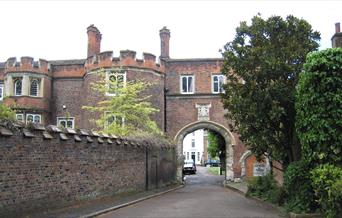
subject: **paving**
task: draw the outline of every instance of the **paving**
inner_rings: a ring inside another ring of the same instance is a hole
[[[230,189],[224,188],[222,184],[224,177],[222,176],[218,176],[210,175],[205,167],[198,167],[198,171],[196,175],[190,175],[186,176],[186,186],[182,188],[157,197],[153,198],[98,216],[98,218],[113,218],[117,217],[138,218],[145,218],[149,217],[154,218],[188,218],[192,217],[201,218],[221,218],[225,217],[238,218],[281,217],[280,212],[275,208],[268,204],[250,199],[245,197],[239,193]]]

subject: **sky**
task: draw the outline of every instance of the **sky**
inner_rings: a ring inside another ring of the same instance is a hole
[[[181,0],[165,1],[135,1],[131,0],[121,1],[83,1],[79,0],[73,1],[0,1],[0,20],[1,24],[0,41],[0,62],[4,62],[10,57],[32,56],[36,61],[40,58],[51,60],[79,59],[86,58],[87,50],[87,39],[86,28],[93,23],[102,33],[101,51],[114,51],[113,57],[118,57],[120,50],[130,49],[137,52],[137,58],[141,58],[143,52],[153,53],[158,57],[160,53],[160,44],[159,31],[164,25],[171,30],[170,47],[170,58],[217,58],[221,57],[219,50],[228,42],[233,40],[236,28],[242,20],[249,22],[258,12],[265,19],[273,15],[278,15],[284,17],[291,14],[299,18],[303,18],[311,24],[313,29],[321,33],[320,49],[331,48],[331,38],[335,32],[335,22],[342,22],[342,1],[264,1],[232,0],[210,1]]]

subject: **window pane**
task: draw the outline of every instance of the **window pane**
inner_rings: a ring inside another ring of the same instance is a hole
[[[66,121],[64,120],[60,120],[59,123],[60,126],[66,127]]]
[[[73,128],[73,121],[69,120],[68,122],[67,120],[67,127],[69,128]]]
[[[188,77],[188,92],[193,92],[193,78],[192,77]]]
[[[35,115],[34,118],[34,122],[37,123],[41,123],[40,116],[39,115]]]
[[[16,114],[16,120],[23,122],[23,114]]]
[[[30,90],[30,95],[33,96],[38,96],[38,90],[39,90],[38,88],[39,84],[37,80],[33,80],[31,83]]]
[[[185,92],[183,93],[187,92],[187,79],[188,78],[184,77],[182,79],[182,92]]]
[[[33,122],[33,115],[27,115],[27,122]]]
[[[21,95],[22,93],[22,81],[23,80],[19,79],[15,81],[15,95]]]

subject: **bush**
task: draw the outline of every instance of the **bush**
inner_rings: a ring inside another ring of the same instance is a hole
[[[342,102],[342,48],[334,48],[312,53],[308,55],[304,67],[304,72],[301,73],[297,87],[296,102],[296,127],[302,147],[302,153],[303,157],[313,163],[321,164],[328,163],[333,163],[336,165],[342,165],[342,151],[341,147],[342,141],[342,136],[341,132],[342,124],[342,112],[341,108]]]
[[[342,215],[342,168],[340,167],[329,164],[325,164],[317,167],[311,171],[312,186],[314,187],[315,194],[318,198],[318,203],[325,216],[329,218],[337,217],[338,214]]]
[[[284,174],[284,188],[286,196],[285,202],[285,206],[287,210],[297,213],[301,213],[314,212],[317,208],[317,204],[315,200],[315,197],[310,178],[310,171],[311,167],[306,161],[302,160],[301,161],[293,162],[288,166]]]
[[[284,194],[283,189],[277,185],[277,183],[274,178],[272,174],[269,174],[265,176],[254,177],[248,180],[248,187],[247,196],[252,196],[257,197],[263,200],[268,201],[272,203],[276,203],[280,205],[283,204]]]

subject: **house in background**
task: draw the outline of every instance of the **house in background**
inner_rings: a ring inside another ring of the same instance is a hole
[[[205,163],[204,162],[208,159],[207,146],[208,145],[207,138],[207,131],[203,129],[199,129],[199,130],[194,131],[185,136],[184,140],[183,141],[183,152],[184,158],[185,160],[189,160],[193,159],[196,165],[200,165]]]

